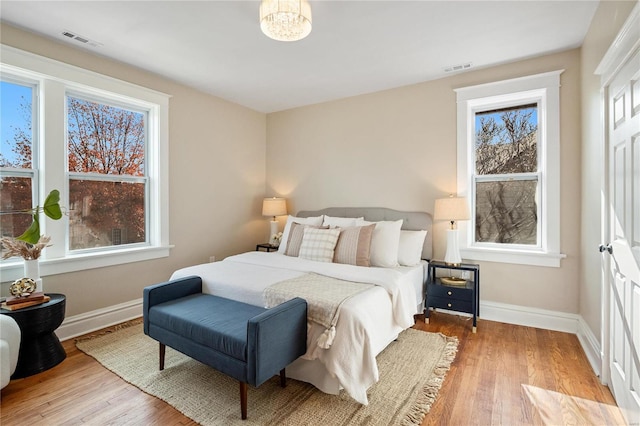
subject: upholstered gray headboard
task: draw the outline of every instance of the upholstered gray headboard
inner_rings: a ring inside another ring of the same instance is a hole
[[[426,230],[427,232],[423,248],[422,259],[432,259],[432,217],[429,213],[423,212],[406,212],[386,208],[372,207],[365,208],[353,207],[332,207],[319,210],[311,211],[304,210],[297,213],[297,217],[309,217],[313,216],[326,215],[338,217],[363,217],[368,221],[393,221],[403,219],[403,224],[402,229],[409,230]]]

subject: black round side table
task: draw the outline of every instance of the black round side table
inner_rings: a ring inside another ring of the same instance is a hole
[[[49,369],[57,365],[66,358],[66,353],[54,331],[60,326],[65,316],[66,298],[64,294],[47,293],[51,300],[39,305],[12,311],[0,309],[0,313],[11,316],[17,323],[21,331],[21,340],[17,366],[11,379],[15,379],[27,377]]]

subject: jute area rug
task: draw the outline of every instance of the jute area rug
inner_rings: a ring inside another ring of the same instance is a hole
[[[248,386],[248,420],[240,420],[239,386],[237,381],[168,347],[166,351],[165,371],[158,371],[158,342],[143,334],[142,325],[139,321],[106,334],[82,339],[76,342],[77,347],[125,380],[147,393],[162,399],[193,420],[205,426],[233,425],[419,425],[435,399],[457,350],[458,338],[411,329],[406,330],[377,357],[380,380],[368,390],[369,405],[364,406],[356,402],[343,391],[338,395],[325,394],[309,384],[288,378],[286,388],[281,388],[277,376],[256,388]]]

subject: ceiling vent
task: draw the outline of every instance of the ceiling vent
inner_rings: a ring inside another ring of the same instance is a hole
[[[456,65],[445,68],[444,71],[448,73],[448,72],[452,72],[465,70],[471,68],[473,64],[469,63],[465,63],[465,64]]]
[[[94,47],[99,47],[103,46],[103,44],[92,40],[88,38],[72,32],[65,30],[60,33],[65,37],[73,40],[78,43],[83,44]]]

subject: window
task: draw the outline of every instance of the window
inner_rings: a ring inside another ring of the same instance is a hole
[[[35,83],[8,75],[2,74],[0,81],[0,120],[2,124],[1,129],[0,154],[0,211],[5,212],[17,211],[32,208],[33,196],[37,189],[35,182],[36,172],[34,162],[34,124],[36,120],[37,102],[35,98],[37,87]],[[26,215],[9,214],[0,216],[0,227],[2,236],[10,236],[19,235],[28,228],[31,222],[31,215]]]
[[[474,148],[475,166],[472,187],[475,213],[472,218],[476,244],[502,244],[539,246],[539,201],[538,138],[537,104],[528,104],[475,112],[475,144]]]
[[[472,218],[468,223],[460,223],[461,234],[465,236],[461,250],[464,257],[469,259],[548,266],[558,266],[563,255],[559,252],[559,81],[561,71],[477,86],[457,89],[458,107],[458,194],[470,199]]]
[[[1,206],[3,212],[33,207],[54,188],[61,192],[61,205],[67,208],[61,221],[41,220],[41,233],[51,236],[53,245],[44,250],[41,259],[41,276],[169,256],[168,241],[168,95],[5,46],[0,46],[2,62],[2,138],[0,142]],[[30,224],[29,215],[1,215],[1,235],[17,235]],[[0,267],[4,281],[22,277],[22,261],[15,258],[2,261]]]
[[[133,107],[123,107],[108,105],[106,101],[87,100],[77,95],[67,95],[67,141],[69,184],[69,250],[77,250],[126,244],[146,243],[147,230],[145,213],[148,209],[146,201],[147,176],[145,170],[146,133],[147,111],[135,111]],[[128,236],[123,241],[122,234]]]

